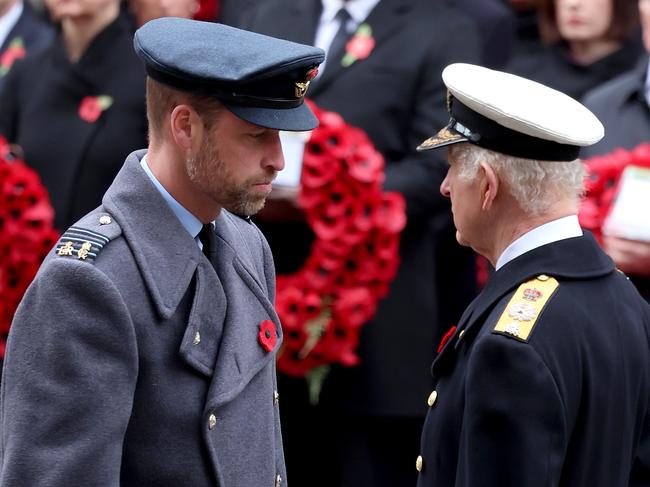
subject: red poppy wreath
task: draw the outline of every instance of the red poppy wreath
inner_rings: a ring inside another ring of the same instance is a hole
[[[384,176],[384,161],[363,130],[347,125],[339,114],[318,109],[310,104],[321,125],[312,132],[305,149],[299,197],[299,202],[315,235],[310,254],[301,268],[295,274],[278,276],[276,306],[284,331],[284,343],[278,359],[278,368],[286,374],[301,377],[318,368],[336,363],[352,367],[360,362],[356,352],[362,326],[375,314],[378,301],[386,295],[399,265],[399,236],[406,223],[405,204],[402,194],[382,191]]]
[[[630,165],[646,168],[650,168],[650,144],[644,142],[631,150],[617,149],[609,154],[593,157],[584,161],[587,172],[587,177],[585,187],[585,197],[582,202],[579,214],[580,223],[582,227],[592,231],[599,241],[602,236],[602,227],[614,201],[618,190],[618,186],[623,170]]]
[[[6,339],[14,313],[25,291],[35,275],[43,259],[58,238],[58,233],[53,227],[54,211],[50,204],[47,192],[40,182],[38,175],[21,161],[11,155],[9,146],[5,140],[0,136],[0,358],[4,357]]]

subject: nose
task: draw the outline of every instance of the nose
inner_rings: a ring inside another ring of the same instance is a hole
[[[270,168],[277,172],[284,169],[285,163],[282,147],[279,135],[279,131],[275,131],[273,135],[269,139],[269,140],[265,156],[263,160],[263,166],[266,168]]]
[[[440,186],[440,193],[444,196],[448,198],[450,197],[449,179],[449,175],[447,172],[447,174],[442,182]]]

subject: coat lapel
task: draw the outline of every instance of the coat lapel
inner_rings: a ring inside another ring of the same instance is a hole
[[[119,224],[134,256],[161,319],[168,319],[172,316],[189,287],[199,262],[204,266],[210,265],[192,237],[184,228],[141,167],[140,161],[147,151],[138,151],[130,155],[103,199],[103,205]]]
[[[309,92],[311,96],[315,96],[319,93],[324,90],[336,79],[345,73],[352,74],[358,67],[368,59],[371,59],[375,52],[381,49],[382,44],[389,38],[401,29],[407,17],[407,14],[412,7],[408,0],[381,0],[371,12],[363,23],[368,24],[372,30],[372,36],[375,41],[375,46],[368,58],[355,61],[352,65],[345,67],[341,64],[342,56],[335,59],[327,58],[327,62],[322,76],[313,81]]]

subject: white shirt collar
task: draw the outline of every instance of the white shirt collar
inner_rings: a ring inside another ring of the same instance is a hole
[[[578,219],[577,215],[571,215],[557,219],[537,227],[518,238],[507,247],[498,259],[494,269],[498,270],[512,260],[521,255],[534,249],[553,242],[570,238],[579,237],[583,235]]]
[[[13,28],[18,21],[24,9],[24,6],[22,0],[11,7],[4,15],[0,17],[0,46],[4,43]]]
[[[346,8],[352,19],[357,26],[366,20],[367,17],[380,0],[349,0],[346,2],[342,0],[322,0],[323,8],[320,20],[321,25],[327,23],[334,21],[336,15],[342,7]]]

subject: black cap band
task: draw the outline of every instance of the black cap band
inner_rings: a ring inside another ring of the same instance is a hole
[[[573,161],[579,157],[580,147],[575,145],[564,144],[527,135],[503,126],[471,109],[453,97],[451,103],[451,120],[448,128],[466,138],[468,142],[496,152],[521,158],[548,161]]]
[[[218,84],[214,84],[207,82],[198,83],[196,79],[186,80],[181,77],[172,75],[146,65],[146,73],[153,79],[163,84],[179,90],[201,95],[211,96],[225,102],[229,102],[236,105],[266,108],[288,109],[300,106],[304,101],[304,97],[284,98],[278,98],[270,96],[261,96],[244,93],[246,86],[242,84],[233,85],[231,90],[225,83]],[[246,91],[255,91],[253,89]]]

